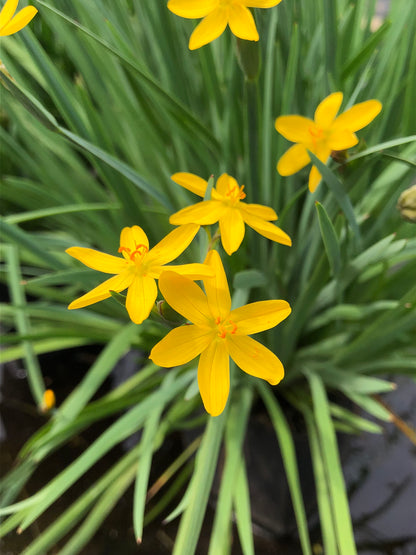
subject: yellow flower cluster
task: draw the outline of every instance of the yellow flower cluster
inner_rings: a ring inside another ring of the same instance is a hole
[[[278,218],[274,210],[262,205],[244,203],[245,193],[233,177],[223,173],[218,179],[216,187],[211,189],[211,199],[183,209],[171,216],[170,222],[179,225],[151,249],[145,231],[140,226],[126,227],[121,231],[119,257],[83,247],[70,247],[66,252],[86,266],[113,276],[71,303],[69,309],[82,308],[110,297],[112,291],[119,293],[127,289],[126,308],[132,321],[139,324],[149,317],[158,295],[156,280],[167,303],[190,323],[174,329],[151,350],[150,358],[157,364],[166,368],[187,363],[199,355],[198,382],[202,399],[207,412],[213,416],[219,415],[225,407],[230,387],[229,356],[245,372],[276,384],[284,377],[283,364],[271,351],[249,336],[275,326],[288,316],[292,310],[285,300],[272,300],[257,302],[231,310],[231,297],[225,272],[218,252],[210,249],[203,264],[167,265],[180,255],[191,243],[201,226],[219,223],[219,234],[225,251],[230,255],[238,249],[244,239],[245,223],[262,235],[276,242],[291,246],[291,240],[287,234],[271,222]],[[178,173],[171,176],[175,182],[204,198],[208,182],[191,173]],[[194,280],[202,280],[205,292],[196,284]]]

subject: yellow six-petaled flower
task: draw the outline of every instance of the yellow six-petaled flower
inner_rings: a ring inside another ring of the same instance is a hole
[[[290,246],[292,241],[287,234],[271,222],[277,219],[276,213],[272,208],[257,204],[248,204],[242,201],[245,197],[244,186],[240,187],[234,178],[224,173],[217,180],[216,187],[212,189],[210,199],[185,208],[172,215],[169,220],[172,225],[182,225],[188,223],[195,223],[201,225],[208,225],[219,222],[222,245],[229,256],[238,249],[244,237],[246,224],[265,237],[279,243]],[[182,172],[172,175],[173,181],[185,188],[198,195],[204,197],[208,185],[207,181],[191,173]]]
[[[277,356],[260,343],[249,336],[274,327],[286,318],[292,312],[289,304],[283,300],[271,300],[256,302],[231,310],[231,299],[226,276],[219,254],[215,251],[209,251],[205,263],[214,269],[214,277],[204,278],[205,294],[197,284],[187,278],[170,271],[162,272],[159,281],[159,287],[168,304],[175,310],[192,323],[173,329],[152,349],[150,356],[154,363],[163,367],[170,367],[185,364],[200,355],[198,367],[198,385],[205,408],[211,416],[217,416],[223,411],[229,394],[230,380],[229,357],[233,359],[237,366],[250,375],[267,380],[271,385],[275,385],[284,377],[284,368]]]
[[[38,11],[34,6],[28,6],[23,8],[15,15],[18,3],[18,0],[7,0],[0,13],[0,36],[7,36],[15,33],[19,31],[31,21]]]
[[[279,4],[281,0],[169,0],[168,7],[174,14],[186,18],[203,18],[191,35],[189,43],[189,48],[193,50],[205,45],[220,36],[224,32],[228,23],[233,34],[242,39],[254,41],[258,41],[259,37],[253,16],[248,8],[270,8]]]
[[[278,160],[277,171],[283,176],[289,176],[299,171],[311,161],[307,149],[318,157],[325,164],[332,151],[340,151],[350,148],[359,142],[355,132],[367,126],[378,114],[382,108],[382,104],[377,100],[370,100],[354,105],[337,117],[344,96],[340,91],[330,95],[321,102],[315,111],[314,120],[298,115],[289,115],[277,117],[275,125],[276,130],[288,140],[296,143]],[[322,176],[314,165],[309,173],[309,190],[314,193]]]
[[[142,323],[149,315],[157,297],[157,288],[156,281],[164,269],[166,264],[179,256],[189,245],[197,233],[199,226],[191,224],[176,228],[150,250],[148,238],[140,226],[126,227],[121,231],[119,252],[124,257],[118,257],[103,253],[92,249],[80,247],[72,247],[66,250],[67,253],[92,269],[115,275],[84,295],[72,302],[67,308],[71,309],[81,308],[111,297],[110,291],[121,292],[127,288],[126,308],[132,321],[137,324]],[[208,275],[212,275],[212,270],[204,264],[188,264],[171,266],[167,267],[194,279],[200,279]]]

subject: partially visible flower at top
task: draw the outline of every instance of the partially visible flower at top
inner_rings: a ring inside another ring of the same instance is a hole
[[[226,276],[218,251],[209,251],[205,263],[214,269],[214,277],[204,279],[205,295],[198,285],[189,279],[170,271],[163,272],[159,281],[159,287],[168,304],[176,311],[189,320],[191,324],[175,328],[153,347],[149,357],[154,363],[163,367],[170,367],[185,364],[200,355],[198,367],[198,383],[201,396],[206,410],[211,416],[217,416],[224,410],[230,390],[230,379],[229,356],[233,359],[237,366],[250,375],[266,380],[274,386],[284,377],[284,368],[277,356],[260,343],[249,336],[271,328],[283,321],[292,312],[289,304],[283,300],[270,300],[256,302],[231,310],[231,299]]]
[[[192,50],[202,47],[220,36],[224,31],[228,24],[234,35],[241,39],[253,41],[258,41],[259,37],[253,16],[248,8],[270,8],[279,4],[281,0],[169,0],[167,6],[170,11],[179,16],[186,18],[204,18],[195,29],[191,35],[188,47]]]
[[[324,99],[318,106],[315,112],[314,120],[298,115],[279,116],[275,123],[276,130],[288,140],[296,143],[278,160],[277,171],[283,176],[289,176],[301,170],[311,161],[307,149],[318,157],[325,164],[332,151],[341,151],[352,147],[359,142],[355,132],[365,127],[378,115],[382,108],[382,104],[377,100],[370,100],[354,105],[337,117],[343,98],[343,92],[335,92]],[[314,165],[309,173],[309,191],[314,192],[321,179],[321,175]]]
[[[208,225],[219,222],[222,245],[229,256],[238,249],[245,235],[245,223],[260,234],[276,242],[286,245],[291,246],[291,239],[285,232],[270,222],[277,219],[276,213],[272,208],[257,204],[248,204],[242,201],[246,196],[243,190],[244,186],[240,187],[234,178],[225,173],[218,178],[215,188],[211,190],[211,200],[206,200],[185,208],[172,215],[169,220],[172,225],[181,225],[187,223],[195,223],[201,225]],[[209,182],[193,174],[180,171],[172,176],[173,181],[185,188],[198,195],[204,197]]]
[[[0,36],[7,36],[15,33],[19,31],[27,25],[31,21],[38,11],[34,6],[28,6],[23,8],[15,15],[18,3],[18,0],[7,0],[0,13]]]
[[[121,292],[127,288],[126,308],[132,321],[137,324],[142,323],[149,315],[157,297],[157,289],[156,280],[165,268],[165,264],[177,258],[189,245],[198,231],[199,225],[189,224],[175,229],[160,241],[156,246],[149,250],[148,238],[142,228],[136,225],[132,227],[126,227],[121,231],[119,252],[124,257],[118,257],[103,253],[92,249],[80,247],[72,247],[66,250],[68,254],[92,269],[115,275],[84,295],[72,302],[67,308],[72,309],[82,308],[110,297],[110,291]],[[204,264],[193,263],[189,264],[168,266],[168,268],[194,279],[200,279],[212,274],[212,270]]]

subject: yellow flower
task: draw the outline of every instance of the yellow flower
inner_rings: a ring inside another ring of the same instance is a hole
[[[211,190],[211,200],[203,201],[183,209],[172,215],[169,220],[172,225],[181,225],[187,223],[195,223],[201,225],[208,225],[219,222],[222,245],[229,256],[238,249],[244,237],[246,224],[265,237],[281,244],[291,246],[291,239],[287,234],[270,221],[278,219],[273,208],[257,204],[247,204],[241,201],[247,195],[243,192],[244,186],[240,187],[234,178],[224,173],[217,179],[216,187]],[[208,182],[192,173],[180,172],[172,176],[173,181],[185,188],[198,195],[204,197]]]
[[[314,120],[298,115],[279,116],[275,123],[276,130],[288,140],[296,143],[278,160],[277,171],[283,176],[289,176],[304,168],[310,161],[307,149],[317,156],[325,164],[332,151],[340,151],[350,148],[359,142],[355,132],[367,126],[378,114],[382,108],[382,104],[377,100],[369,100],[355,105],[337,117],[343,98],[343,93],[337,92],[330,95],[319,104],[315,112]],[[309,173],[309,190],[314,193],[322,176],[314,165]]]
[[[189,48],[193,50],[205,45],[220,36],[224,32],[228,23],[233,34],[242,39],[254,41],[258,41],[259,37],[253,16],[248,8],[268,8],[276,6],[282,0],[169,0],[168,5],[168,9],[177,15],[186,18],[204,18],[195,29],[190,37]]]
[[[47,412],[49,411],[55,406],[56,402],[54,391],[50,389],[46,389],[43,395],[41,406],[42,413],[43,412]]]
[[[198,370],[198,385],[206,411],[213,416],[221,414],[227,402],[230,386],[229,357],[233,359],[237,366],[250,375],[264,379],[275,386],[284,376],[283,364],[271,351],[249,336],[273,327],[285,319],[292,312],[289,304],[283,300],[272,300],[256,302],[231,310],[231,300],[227,280],[218,251],[209,251],[205,263],[213,268],[215,277],[204,279],[206,295],[192,280],[170,271],[163,272],[159,281],[160,289],[168,304],[192,323],[173,329],[150,352],[150,358],[154,363],[163,367],[170,367],[185,364],[200,355]]]
[[[29,23],[38,11],[34,6],[26,6],[15,15],[18,3],[18,0],[7,0],[0,13],[0,36],[7,36],[15,33],[19,31]]]
[[[121,231],[119,252],[124,257],[118,257],[103,253],[92,249],[80,247],[72,247],[66,250],[67,253],[92,269],[115,275],[84,295],[72,302],[67,308],[72,309],[81,308],[103,300],[111,296],[110,291],[121,292],[127,288],[126,308],[132,321],[137,324],[142,323],[149,315],[157,296],[157,290],[156,281],[164,269],[165,264],[175,259],[184,251],[194,238],[199,228],[197,225],[189,224],[175,229],[150,250],[147,236],[140,226],[126,227]],[[168,267],[193,279],[200,279],[208,275],[212,275],[212,271],[204,264],[195,263]]]

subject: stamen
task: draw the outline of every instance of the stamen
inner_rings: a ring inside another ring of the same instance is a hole
[[[130,259],[134,261],[136,255],[142,256],[146,253],[148,252],[148,248],[146,245],[142,244],[138,244],[137,246],[136,244],[136,248],[130,255]],[[140,251],[144,250],[143,251],[143,252]]]
[[[119,253],[127,252],[128,254],[130,253],[130,249],[126,247],[122,246],[120,246],[118,250]]]
[[[234,334],[235,334],[237,330],[237,326],[233,321],[229,320],[229,323],[233,326],[231,332],[229,333]]]

